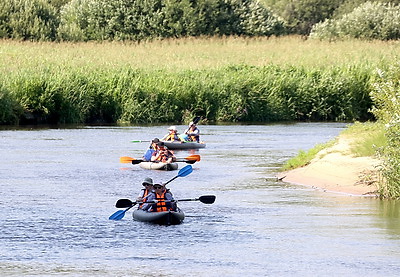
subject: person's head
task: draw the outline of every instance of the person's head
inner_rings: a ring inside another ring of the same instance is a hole
[[[161,141],[157,143],[157,145],[158,149],[163,150],[167,149],[165,147],[165,146],[164,142]]]
[[[189,128],[193,128],[197,126],[196,125],[194,122],[190,122],[189,124]]]
[[[155,138],[152,140],[152,143],[158,144],[157,143],[161,141],[157,138]]]
[[[165,187],[162,182],[158,182],[156,183],[155,183],[153,187],[155,192],[158,193],[162,192],[163,191]]]
[[[167,129],[172,133],[173,132],[177,132],[177,130],[176,126],[171,126]]]
[[[148,189],[152,187],[153,186],[153,182],[152,178],[147,177],[143,180],[142,185],[147,189]]]

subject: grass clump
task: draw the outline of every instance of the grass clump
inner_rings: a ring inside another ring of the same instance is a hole
[[[357,122],[350,126],[340,134],[350,139],[350,153],[356,157],[372,157],[376,156],[378,149],[379,149],[387,145],[387,140],[384,133],[384,125],[378,122],[367,122],[363,123]]]
[[[327,149],[332,146],[333,146],[336,140],[335,140],[328,141],[330,142],[315,145],[315,146],[307,151],[301,150],[300,150],[296,156],[290,159],[286,162],[282,168],[283,171],[289,170],[308,165],[311,161],[313,159],[317,156],[318,153],[325,149]]]

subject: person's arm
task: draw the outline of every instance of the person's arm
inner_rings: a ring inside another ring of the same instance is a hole
[[[155,200],[155,196],[154,193],[150,193],[152,194],[149,194],[147,198],[146,197],[145,202],[147,202],[154,201]],[[144,203],[141,209],[147,211],[150,209],[153,204],[151,203]]]

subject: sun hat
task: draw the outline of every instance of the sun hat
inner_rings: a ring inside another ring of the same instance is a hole
[[[148,184],[153,185],[153,181],[152,178],[146,177],[142,183],[143,185]]]
[[[176,131],[176,129],[177,131],[176,126],[171,126],[167,129],[169,130],[173,130]]]
[[[159,181],[157,182],[155,182],[153,186],[159,186],[164,187],[164,186],[163,182]]]
[[[193,125],[196,125],[193,121],[189,123],[189,127]]]
[[[157,138],[155,138],[151,141],[154,143],[158,143],[160,140]]]

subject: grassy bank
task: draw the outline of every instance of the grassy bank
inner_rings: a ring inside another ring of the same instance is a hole
[[[339,136],[349,142],[350,152],[345,154],[355,157],[369,157],[378,158],[379,152],[382,148],[387,146],[387,140],[384,134],[385,128],[381,123],[377,122],[371,123],[373,122],[359,123],[359,122],[348,126],[348,128],[341,132]],[[337,138],[326,143],[318,144],[314,147],[306,151],[302,150],[294,157],[288,160],[283,167],[282,170],[289,170],[309,164],[311,160],[317,156],[320,151],[328,149],[334,145],[337,142],[338,138]]]
[[[3,108],[0,117],[0,124],[123,122],[139,123],[154,122],[181,122],[198,114],[209,121],[271,121],[294,120],[364,120],[373,117],[369,112],[372,102],[369,96],[371,84],[376,68],[387,68],[399,53],[399,45],[389,42],[347,42],[331,43],[302,40],[296,37],[267,39],[219,38],[168,40],[143,44],[101,43],[40,43],[0,41],[0,104]]]

